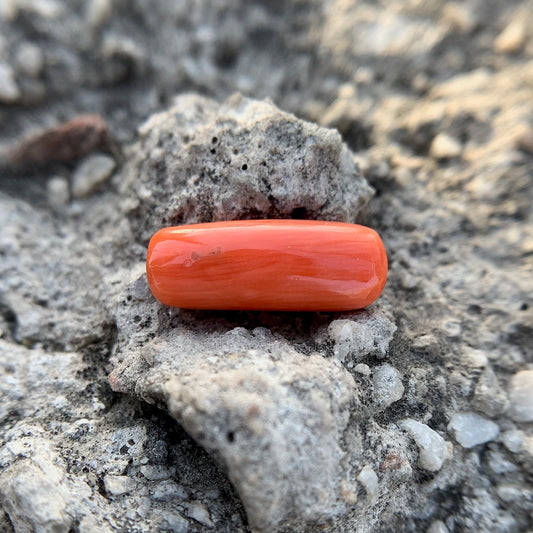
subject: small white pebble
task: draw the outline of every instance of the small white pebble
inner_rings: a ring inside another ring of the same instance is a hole
[[[162,511],[162,516],[167,523],[170,529],[174,533],[186,533],[189,529],[189,524],[187,520],[178,514],[166,511]]]
[[[513,453],[517,453],[521,450],[524,439],[524,432],[517,430],[508,430],[502,434],[502,441],[504,445],[509,451]]]
[[[497,437],[499,433],[499,428],[497,424],[473,412],[455,414],[450,421],[448,427],[448,431],[454,434],[455,438],[460,445],[467,449],[491,441]]]
[[[372,373],[369,366],[363,363],[358,363],[360,364],[355,365],[353,369],[356,372],[363,375],[368,376]]]
[[[19,47],[16,54],[15,59],[18,69],[29,76],[36,78],[41,74],[44,64],[44,57],[40,48],[36,45],[30,42],[24,42]]]
[[[443,522],[439,520],[432,522],[432,523],[427,530],[426,533],[449,533],[449,531],[447,527],[444,522]]]
[[[69,190],[69,184],[67,179],[63,177],[59,176],[53,176],[47,183],[47,194],[49,203],[54,207],[60,207],[68,203],[70,195]]]
[[[524,44],[527,38],[526,25],[526,20],[522,17],[516,18],[510,22],[502,32],[495,39],[493,48],[496,53],[514,53],[520,51]]]
[[[208,527],[213,527],[214,525],[211,519],[207,508],[202,502],[198,501],[194,501],[187,505],[187,516]]]
[[[419,422],[412,419],[404,419],[398,425],[407,432],[411,436],[418,446],[420,451],[418,464],[422,469],[432,472],[440,470],[444,461],[448,456],[448,452],[446,442],[439,434],[425,424]]]
[[[150,465],[147,464],[140,467],[140,471],[143,476],[147,479],[151,481],[158,481],[167,479],[173,474],[169,469],[162,466]]]
[[[462,146],[456,139],[445,133],[439,133],[432,141],[429,152],[432,157],[436,159],[449,159],[458,157],[462,151]]]
[[[86,15],[86,19],[91,27],[95,28],[100,26],[108,19],[111,14],[112,10],[112,5],[111,0],[90,0],[87,5]]]
[[[357,484],[349,482],[343,479],[340,484],[340,489],[343,500],[349,505],[354,505],[358,501],[357,492]]]
[[[523,490],[516,486],[507,484],[497,486],[497,493],[499,498],[505,502],[508,503],[516,501],[524,496]]]
[[[0,62],[0,103],[15,103],[21,98],[21,94],[15,80],[15,75],[11,66],[4,62]]]
[[[430,333],[428,334],[423,334],[417,337],[413,341],[413,347],[418,348],[427,348],[437,346],[438,344],[436,337]]]
[[[486,367],[488,363],[488,359],[486,355],[483,351],[467,347],[463,352],[463,357],[470,367],[475,368],[482,368]]]
[[[509,410],[509,414],[512,419],[518,422],[529,422],[533,421],[533,370],[524,370],[515,374],[511,380],[509,395],[510,405]]]
[[[67,398],[63,395],[58,395],[51,403],[55,408],[59,410],[63,410],[67,407],[69,406],[69,402]]]
[[[332,321],[328,327],[328,334],[334,343],[334,355],[339,361],[344,363],[348,357],[352,358],[356,360],[368,354],[374,354],[381,358],[385,355],[389,345],[397,328],[385,315],[378,312],[367,315],[362,315],[355,320],[343,319],[339,319]]]
[[[380,365],[373,373],[374,393],[376,403],[380,408],[385,409],[393,403],[401,399],[404,393],[404,388],[402,383],[400,374],[395,368],[388,364]]]
[[[457,321],[453,320],[447,320],[442,325],[442,329],[446,336],[450,338],[455,338],[460,336],[462,332],[462,328],[461,324]]]
[[[106,475],[104,478],[104,486],[107,493],[112,496],[118,496],[132,492],[135,487],[135,481],[131,478],[127,476],[111,475]]]
[[[72,179],[72,193],[75,198],[84,198],[91,194],[102,184],[109,178],[115,168],[115,161],[109,156],[101,154],[93,154],[84,159],[75,170]]]
[[[378,478],[375,472],[371,466],[367,465],[361,470],[357,478],[357,479],[365,489],[366,492],[371,503],[372,504],[376,503],[378,496]]]

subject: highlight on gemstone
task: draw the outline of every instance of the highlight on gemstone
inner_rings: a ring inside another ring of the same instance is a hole
[[[292,220],[249,220],[207,223],[164,228],[154,235],[149,244],[146,263],[148,282],[154,296],[162,303],[170,306],[193,309],[232,310],[304,311],[340,311],[364,308],[377,299],[385,286],[387,274],[387,258],[383,244],[378,234],[372,229],[361,225],[324,221]]]

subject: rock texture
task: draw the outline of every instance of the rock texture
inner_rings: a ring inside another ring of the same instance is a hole
[[[161,314],[161,306],[150,296],[144,273],[117,296],[117,304],[125,300],[129,304],[117,314],[116,366],[109,379],[114,390],[133,393],[152,403],[164,405],[183,427],[221,463],[241,496],[251,527],[263,532],[306,523],[326,523],[347,510],[341,487],[351,485],[344,469],[346,460],[361,461],[362,451],[345,446],[342,438],[355,405],[359,405],[355,412],[364,410],[355,381],[336,360],[324,359],[324,353],[313,354],[313,334],[302,337],[301,346],[295,346],[294,315],[284,313],[288,327],[280,331],[282,317],[271,313],[264,314],[278,331],[259,326],[263,321],[261,314],[201,313],[192,311]],[[164,223],[186,223],[225,218],[304,216],[310,214],[314,218],[355,221],[365,210],[372,190],[359,175],[353,157],[336,132],[308,124],[276,109],[271,103],[251,101],[236,95],[221,106],[210,100],[190,95],[178,98],[174,107],[153,117],[141,127],[141,142],[131,150],[134,155],[116,185],[129,200],[124,207],[134,233],[143,242]],[[366,342],[384,356],[395,328],[383,313],[367,313],[343,321],[353,328],[368,328]],[[311,327],[315,330],[328,324],[328,317],[314,318]],[[371,351],[366,345],[351,348],[357,358]],[[141,329],[132,318],[142,316],[145,323]]]
[[[251,218],[310,218],[354,222],[361,219],[371,195],[371,189],[358,172],[353,156],[342,142],[338,132],[319,128],[280,111],[272,103],[251,101],[236,95],[221,106],[211,100],[194,95],[178,97],[175,107],[166,112],[154,115],[139,128],[141,142],[132,152],[133,156],[120,184],[121,193],[132,195],[129,207],[133,227],[139,232],[139,239],[145,242],[163,225]]]
[[[533,444],[530,397],[533,356],[532,94],[533,48],[530,1],[449,3],[444,1],[369,3],[347,1],[229,2],[122,1],[6,0],[0,2],[0,333],[0,531],[161,532],[330,532],[451,531],[523,532],[533,529]],[[148,237],[162,225],[234,218],[316,218],[363,222],[379,230],[387,248],[391,272],[383,297],[367,310],[355,313],[263,313],[188,311],[164,308],[152,299],[143,272]],[[89,147],[75,138],[94,119],[98,125]],[[51,143],[57,131],[69,142]],[[26,144],[46,131],[45,142]]]

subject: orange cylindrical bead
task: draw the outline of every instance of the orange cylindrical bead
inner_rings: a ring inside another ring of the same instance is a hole
[[[181,308],[231,310],[326,311],[352,310],[366,307],[379,296],[385,285],[387,273],[387,258],[383,244],[378,234],[370,228],[354,224],[320,221],[286,220],[251,220],[208,223],[165,228],[157,232],[150,241],[146,263],[148,282],[155,297],[164,304]]]

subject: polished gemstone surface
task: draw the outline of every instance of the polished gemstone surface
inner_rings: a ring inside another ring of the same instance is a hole
[[[146,267],[149,285],[155,297],[164,304],[181,308],[232,310],[338,311],[365,308],[379,296],[385,285],[387,273],[387,256],[382,242],[376,231],[364,226],[337,222],[292,220],[251,220],[208,223],[165,228],[155,233],[149,244]]]

